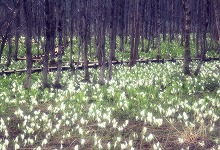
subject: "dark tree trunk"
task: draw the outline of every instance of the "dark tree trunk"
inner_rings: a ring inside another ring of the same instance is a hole
[[[62,11],[64,10],[61,10],[61,0],[58,0],[58,5],[57,10],[58,8],[57,12],[58,10],[58,30],[57,28],[58,36],[58,53],[57,68],[57,72],[54,86],[56,87],[54,88],[61,88],[60,80],[61,76],[62,62],[62,53],[61,55],[62,51],[62,16],[63,18],[62,13],[63,15]]]
[[[48,72],[48,66],[49,68],[48,63],[49,57],[50,47],[51,49],[50,44],[51,38],[50,33],[51,29],[50,14],[50,5],[51,1],[54,1],[52,0],[45,0],[45,17],[46,29],[46,33],[45,54],[43,58],[43,63],[42,80],[43,88],[48,88],[50,86],[48,82],[48,76],[47,78]]]
[[[26,88],[30,88],[31,84],[31,80],[32,64],[33,64],[32,57],[32,24],[33,26],[32,21],[33,21],[32,18],[32,1],[23,0],[24,10],[26,25],[26,31],[25,29],[26,33],[25,39],[26,49],[26,59],[27,67],[26,80],[24,84],[25,89]]]
[[[116,12],[117,6],[117,0],[111,0],[111,19],[110,26],[111,30],[110,37],[110,55],[109,59],[111,59],[111,61],[114,60],[116,60],[115,55],[116,46],[116,42],[117,26],[117,10]]]
[[[5,45],[7,40],[7,36],[2,36],[2,40],[0,50],[0,62],[1,64],[1,59]]]
[[[89,82],[90,80],[88,66],[88,36],[87,38],[88,32],[88,21],[87,16],[88,18],[87,14],[88,15],[86,11],[87,7],[87,2],[88,4],[87,0],[81,1],[83,0],[80,0],[81,6],[80,10],[81,12],[81,17],[80,19],[82,32],[80,33],[82,33],[81,37],[82,41],[83,51],[84,69],[84,80],[85,82]]]
[[[12,40],[10,36],[8,39],[8,53],[6,66],[9,67],[11,65],[11,61],[12,49]]]
[[[119,6],[120,4],[119,13],[119,30],[120,44],[120,50],[121,52],[124,51],[124,25],[125,27],[124,22],[124,11],[125,7],[124,9],[125,5],[125,0],[120,0]]]
[[[16,31],[15,36],[15,46],[14,55],[13,56],[15,61],[17,61],[17,58],[19,46],[20,31],[20,4],[21,4],[20,0],[17,2],[18,7],[17,5],[18,9],[18,13],[17,16],[15,20]]]
[[[110,26],[111,30],[110,37],[110,46],[109,59],[108,66],[109,64],[108,73],[108,79],[111,80],[112,78],[112,60],[116,60],[115,56],[116,42],[116,35],[117,29],[116,14],[117,16],[116,11],[117,4],[116,6],[117,1],[115,0],[111,0],[111,21]]]
[[[50,10],[50,27],[51,25],[50,30],[50,65],[54,65],[56,64],[55,59],[55,47],[56,31],[56,22],[55,13],[55,9],[56,1],[51,1],[50,4],[49,8]]]
[[[161,19],[160,8],[160,0],[156,0],[156,11],[157,15],[156,13],[157,19],[157,29],[156,27],[157,31],[157,36],[156,40],[157,46],[157,59],[160,59],[161,58],[161,54],[160,41],[161,27],[161,21],[160,17]]]
[[[190,27],[191,25],[190,10],[189,0],[183,0],[184,16],[184,29],[185,41],[184,45],[185,49],[184,54],[184,62],[183,71],[185,75],[190,75],[190,69],[189,65],[191,60],[190,49],[190,33],[191,29]]]
[[[104,79],[105,77],[105,71],[106,63],[105,65],[106,60],[105,45],[105,35],[106,25],[105,21],[106,21],[105,19],[107,15],[106,4],[106,0],[104,4],[103,3],[104,7],[103,5],[101,9],[102,10],[101,19],[100,26],[101,24],[101,30],[99,42],[100,46],[99,44],[100,49],[99,47],[100,56],[99,56],[101,60],[101,66],[99,79],[98,83],[101,85],[104,85],[105,83]]]
[[[70,19],[71,17],[70,28],[70,66],[72,73],[74,71],[73,58],[72,58],[74,53],[73,52],[73,39],[74,35],[73,37],[74,33],[74,18],[76,17],[75,13],[76,3],[77,2],[73,1],[71,3],[71,12],[70,17],[71,15]]]
[[[220,55],[220,1],[218,0],[213,0],[214,9],[215,15],[215,22],[217,29],[218,37],[217,35],[218,39],[218,50]]]
[[[136,61],[138,58],[138,48],[140,39],[139,22],[140,15],[139,14],[139,0],[137,0],[137,3],[133,2],[132,20],[131,42],[130,60],[129,66],[133,66],[136,62]]]
[[[62,22],[63,26],[62,29],[63,27],[62,33],[63,31],[62,35],[63,33],[63,42],[65,46],[65,48],[68,44],[67,28],[68,26],[67,17],[66,19],[67,15],[66,16],[67,9],[66,4],[66,0],[62,0],[62,8],[63,12],[62,13],[62,17],[63,21]]]
[[[208,19],[209,15],[208,17],[209,11],[209,0],[203,0],[202,5],[203,3],[202,18],[202,25],[201,23],[202,28],[201,45],[201,59],[194,74],[197,75],[198,75],[202,66],[202,64],[205,59],[206,51],[207,51],[206,48],[206,36],[208,24]]]

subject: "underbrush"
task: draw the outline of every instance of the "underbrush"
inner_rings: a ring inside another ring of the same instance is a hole
[[[219,139],[220,135],[220,110],[219,112],[220,104],[220,75],[219,70],[220,62],[214,62],[204,63],[201,72],[198,76],[184,76],[182,72],[182,63],[148,64],[138,64],[132,68],[122,65],[114,66],[113,73],[113,79],[102,86],[95,82],[87,83],[74,81],[74,76],[70,76],[70,72],[62,72],[62,79],[63,89],[41,89],[41,74],[34,73],[32,76],[32,88],[28,90],[23,89],[24,74],[20,75],[16,74],[0,77],[0,149],[36,148],[37,149],[135,149],[211,149],[216,149],[220,148],[220,143]],[[100,69],[90,69],[91,81],[95,81],[99,75]],[[55,81],[55,73],[51,72],[49,75],[49,82]],[[78,81],[81,81],[83,77],[83,71],[78,71]],[[191,68],[193,69],[197,66],[197,62],[193,62]]]

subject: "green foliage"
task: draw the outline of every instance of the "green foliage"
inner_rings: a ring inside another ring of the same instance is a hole
[[[219,61],[204,63],[198,76],[185,76],[182,72],[183,61],[178,61],[174,63],[167,62],[163,64],[151,63],[147,64],[138,64],[131,68],[124,65],[118,65],[113,67],[113,79],[102,86],[96,83],[99,78],[100,69],[90,69],[91,83],[80,82],[83,78],[84,71],[77,70],[77,83],[69,71],[62,72],[61,84],[65,87],[59,90],[51,88],[42,89],[41,80],[41,73],[36,73],[32,74],[31,89],[26,90],[22,87],[26,77],[26,74],[13,74],[9,76],[0,76],[0,148],[13,149],[19,145],[20,148],[47,148],[51,145],[60,145],[56,148],[63,146],[74,148],[67,144],[70,140],[74,146],[78,146],[82,149],[92,148],[95,149],[106,149],[110,146],[114,149],[119,149],[127,144],[126,149],[137,148],[141,145],[166,149],[166,143],[161,142],[158,147],[158,139],[162,136],[170,136],[164,128],[167,127],[171,132],[173,127],[179,131],[172,134],[176,139],[181,139],[175,141],[177,147],[189,146],[187,143],[181,144],[182,139],[186,141],[185,136],[180,135],[181,130],[189,129],[193,126],[204,124],[207,132],[206,137],[211,137],[211,139],[206,139],[216,146],[220,144],[217,140],[219,131],[215,125],[219,120],[220,113],[219,109],[220,105],[219,101],[220,97],[220,86]],[[161,41],[162,58],[179,57],[183,57],[184,48],[176,42]],[[129,60],[130,44],[129,46],[129,39],[124,52],[120,52],[118,45],[116,51],[117,60]],[[149,53],[139,52],[140,58],[156,58],[157,51],[151,44]],[[0,67],[3,69],[17,69],[26,67],[25,61],[20,61],[16,62],[12,61],[12,65],[8,68]],[[73,58],[76,62],[78,52],[77,41],[75,38],[73,47],[74,53]],[[51,84],[55,81],[55,72],[48,73],[48,79]],[[68,46],[63,57],[65,61],[69,61],[70,50]],[[194,72],[199,62],[192,62],[190,67]],[[192,55],[195,55],[195,46],[191,43]],[[39,67],[42,65],[36,62],[33,67]],[[33,47],[33,53],[37,53],[35,44]],[[91,51],[94,56],[95,50],[93,45]],[[106,48],[108,54],[109,43],[107,41]],[[19,56],[23,55],[23,51],[19,51]],[[92,56],[89,60],[96,60]],[[216,55],[209,52],[208,55]],[[119,41],[117,38],[117,46]],[[154,132],[158,130],[162,132]],[[198,146],[200,141],[197,141]]]
[[[113,70],[113,79],[102,86],[95,82],[89,83],[82,82],[76,83],[74,77],[70,77],[68,72],[63,72],[61,82],[66,86],[60,90],[41,88],[41,74],[36,73],[32,75],[32,88],[28,90],[23,89],[23,83],[25,79],[25,74],[20,75],[16,74],[0,77],[0,89],[1,93],[0,100],[0,117],[5,121],[0,123],[0,134],[5,138],[0,142],[0,146],[3,147],[6,139],[9,140],[8,148],[13,149],[16,144],[26,147],[38,147],[47,148],[47,144],[54,143],[61,145],[61,141],[68,141],[68,139],[74,138],[80,143],[74,144],[86,149],[88,147],[79,141],[85,140],[87,144],[96,149],[100,149],[96,143],[101,139],[101,145],[107,148],[110,142],[112,147],[116,141],[115,149],[120,149],[124,142],[134,141],[132,145],[127,145],[127,148],[137,148],[139,144],[135,141],[143,139],[143,143],[148,144],[152,146],[157,143],[156,139],[166,132],[156,133],[153,128],[161,128],[168,125],[172,122],[172,126],[176,126],[180,130],[177,124],[181,124],[188,129],[191,125],[200,125],[202,120],[206,123],[207,136],[212,136],[214,144],[217,137],[212,134],[219,131],[214,125],[218,120],[220,103],[219,102],[220,94],[219,79],[220,75],[218,71],[219,62],[213,62],[205,63],[198,76],[184,76],[182,72],[182,63],[167,63],[163,64],[150,63],[149,65],[141,64],[137,65],[131,68],[123,65],[115,66]],[[100,69],[90,69],[92,81],[98,79]],[[1,130],[4,128],[8,129],[12,125],[10,121],[18,122],[13,124],[13,129],[14,135],[7,135],[8,130]],[[49,73],[49,81],[54,81],[55,73]],[[82,77],[84,71],[78,71],[79,82]],[[183,138],[182,135],[175,132],[176,139]],[[144,135],[142,130],[147,124],[147,131]],[[198,63],[194,62],[191,67],[195,69]],[[166,146],[162,142],[161,147]],[[93,138],[96,133],[97,139]],[[152,134],[154,138],[150,141]],[[30,142],[25,144],[25,140]],[[220,144],[216,141],[216,145]]]

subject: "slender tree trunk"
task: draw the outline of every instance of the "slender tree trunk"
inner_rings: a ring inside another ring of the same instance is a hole
[[[12,49],[12,40],[10,36],[8,39],[8,53],[6,66],[9,67],[11,65],[11,61]]]
[[[88,37],[87,39],[88,31],[88,22],[86,8],[87,10],[87,0],[81,1],[83,0],[79,1],[81,2],[81,18],[82,32],[82,36],[81,34],[82,38],[81,37],[82,41],[83,51],[84,69],[84,80],[85,82],[89,82],[90,80],[88,66]]]
[[[121,0],[119,4],[120,4],[119,15],[119,23],[120,31],[119,29],[120,43],[120,51],[123,52],[124,50],[124,25],[125,27],[124,22],[124,11],[125,7],[124,9],[125,5],[125,0]]]
[[[213,0],[214,9],[215,15],[215,23],[217,28],[218,36],[218,50],[220,54],[220,1],[218,0]]]
[[[6,43],[7,38],[7,34],[6,36],[2,36],[2,40],[0,50],[0,62],[1,64],[1,60],[4,48]]]
[[[130,9],[131,13],[131,24],[130,39],[130,46],[131,44],[130,49],[130,61],[129,66],[133,66],[135,63],[136,62],[134,56],[134,51],[135,47],[134,49],[135,41],[135,31],[134,33],[135,29],[135,2],[132,0],[130,1],[131,5],[130,3],[131,7],[131,11]]]
[[[61,88],[60,80],[61,76],[62,62],[62,53],[61,55],[62,51],[62,19],[61,21],[62,17],[62,11],[64,10],[61,10],[61,0],[58,0],[58,19],[59,17],[58,22],[58,30],[57,28],[58,36],[58,53],[57,68],[57,72],[54,86],[56,87],[54,88]]]
[[[73,33],[74,35],[73,31],[74,33],[73,28],[74,24],[73,19],[72,17],[71,21],[70,30],[70,63],[69,61],[70,65],[71,71],[74,71],[73,58],[72,59],[73,55]]]
[[[109,57],[108,66],[109,64],[108,69],[108,79],[111,80],[112,78],[112,60],[115,60],[115,56],[116,42],[116,32],[117,28],[116,19],[116,2],[118,1],[114,0],[111,0],[111,22],[110,27],[111,25],[110,29],[111,27],[110,40],[110,48]]]
[[[190,69],[189,65],[191,60],[190,49],[190,33],[191,29],[190,27],[191,25],[190,10],[189,0],[183,0],[184,14],[184,25],[185,39],[184,48],[185,46],[184,57],[184,62],[183,71],[185,75],[190,75]]]
[[[18,12],[17,16],[15,20],[16,31],[15,36],[15,46],[14,55],[13,56],[15,61],[17,61],[17,58],[19,46],[20,31],[20,5],[21,1],[19,0],[17,4],[18,6]]]
[[[48,62],[49,58],[50,46],[50,42],[51,38],[50,33],[51,29],[50,20],[50,2],[54,0],[45,0],[45,15],[46,31],[46,39],[45,43],[46,41],[45,50],[45,54],[43,58],[43,64],[42,79],[42,83],[44,88],[48,88],[50,86],[48,82],[48,76],[47,78],[48,72],[48,66],[49,68]]]
[[[206,46],[206,36],[208,24],[208,19],[209,15],[208,17],[209,11],[209,0],[203,0],[202,4],[203,2],[202,18],[202,25],[201,23],[202,29],[201,45],[201,59],[194,74],[197,75],[198,75],[202,66],[202,64],[205,59],[206,51],[207,53]]]
[[[136,61],[138,58],[138,48],[140,39],[139,18],[140,14],[139,16],[139,0],[137,0],[137,3],[134,2],[133,5],[133,10],[132,14],[133,12],[132,18],[133,22],[132,20],[132,31],[130,31],[134,33],[131,33],[131,44],[130,61],[129,66],[133,66],[136,62]]]
[[[31,80],[32,64],[33,64],[32,57],[32,20],[33,22],[32,17],[32,1],[23,0],[24,10],[26,25],[26,35],[25,39],[26,49],[26,59],[27,67],[26,80],[24,84],[25,89],[26,88],[30,88],[31,84]]]
[[[157,19],[157,37],[156,41],[157,45],[157,59],[159,60],[161,58],[161,54],[160,41],[161,27],[161,21],[160,17],[161,19],[160,8],[160,0],[156,0],[156,5]]]
[[[49,8],[50,10],[50,27],[51,25],[50,30],[50,65],[54,65],[56,64],[55,59],[55,47],[56,31],[56,22],[55,13],[55,9],[56,1],[51,1],[50,4]]]
[[[101,33],[100,37],[101,35],[100,41],[99,41],[101,45],[100,44],[101,50],[100,48],[101,65],[100,74],[98,83],[101,85],[104,85],[105,83],[105,79],[104,81],[105,75],[106,60],[105,45],[105,38],[106,40],[105,35],[106,25],[105,21],[106,21],[105,19],[107,15],[106,8],[106,0],[103,7],[102,6],[102,11],[101,26],[102,26],[101,29]]]

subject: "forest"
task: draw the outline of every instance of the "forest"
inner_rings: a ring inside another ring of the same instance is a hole
[[[195,150],[220,149],[220,29],[220,0],[214,0],[81,0],[0,0],[0,149],[5,150],[9,149],[22,150],[34,149],[38,150],[45,149],[95,149],[167,150],[186,149]]]

